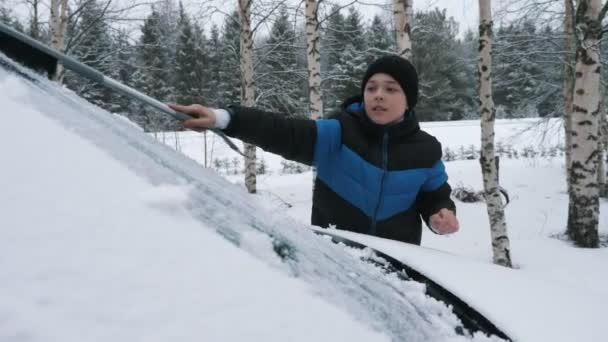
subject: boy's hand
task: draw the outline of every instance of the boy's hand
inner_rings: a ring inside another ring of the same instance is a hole
[[[216,117],[214,112],[210,108],[203,106],[199,104],[192,104],[187,106],[175,104],[168,104],[169,107],[174,110],[191,116],[194,118],[185,121],[181,124],[186,128],[197,130],[202,130],[214,127],[216,122]]]
[[[432,227],[437,233],[442,234],[451,234],[457,232],[459,229],[459,223],[453,211],[444,208],[437,213],[431,216],[429,222]]]

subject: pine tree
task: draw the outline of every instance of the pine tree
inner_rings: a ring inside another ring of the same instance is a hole
[[[148,95],[162,102],[169,102],[171,99],[171,95],[169,67],[169,54],[164,43],[161,27],[161,19],[159,13],[154,10],[146,19],[142,28],[142,34],[139,47],[142,69],[143,92]],[[149,122],[143,127],[147,130],[159,131],[168,127],[169,123],[172,122],[167,116],[147,108],[142,108],[145,113],[144,115],[149,118]]]
[[[125,29],[120,29],[114,39],[115,55],[113,62],[113,78],[125,85],[132,87],[136,87],[136,79],[141,76],[137,67],[137,58],[135,46],[130,43],[130,38],[128,33]],[[132,120],[139,124],[138,120],[136,120],[132,117],[137,114],[140,103],[134,100],[129,97],[117,94],[114,103],[113,112],[124,114]]]
[[[114,50],[113,41],[109,33],[109,28],[105,20],[104,7],[99,4],[96,0],[92,0],[84,3],[79,21],[69,27],[69,40],[68,45],[69,53],[83,63],[99,71],[103,74],[109,76],[114,68],[112,63]],[[67,86],[92,103],[106,109],[111,110],[115,95],[112,91],[98,83],[90,81],[68,70],[65,73],[64,81]]]
[[[559,57],[563,54],[563,50],[557,47],[563,45],[563,39],[550,26],[546,26],[537,36],[541,39],[537,45],[537,49],[546,53],[539,53],[537,59],[536,63],[539,67],[538,78],[539,84],[535,89],[534,100],[533,104],[540,117],[550,117],[561,116],[563,109],[563,99],[561,89],[561,84],[563,80],[563,76],[562,72],[563,64]]]
[[[394,47],[394,38],[390,33],[386,25],[378,15],[375,15],[370,26],[365,35],[368,46],[366,55],[367,59],[367,64],[384,55],[393,53]]]
[[[178,25],[179,34],[176,49],[175,72],[175,92],[177,102],[186,104],[197,103],[201,95],[201,86],[202,82],[198,68],[196,56],[197,52],[197,45],[201,44],[195,41],[195,34],[189,17],[185,14],[182,3],[180,1],[180,17]]]
[[[240,65],[240,21],[238,11],[234,11],[227,18],[224,24],[223,32],[221,40],[221,56],[220,79],[218,103],[219,107],[225,107],[232,104],[236,104],[240,103],[241,84]]]
[[[346,45],[345,19],[336,4],[331,10],[331,16],[327,19],[327,23],[322,32],[321,41],[322,67],[321,65],[322,85],[322,94],[325,116],[338,110],[340,105],[344,99],[339,98],[344,92],[344,76],[336,68],[342,61],[342,55]]]
[[[469,30],[465,34],[463,40],[458,43],[461,57],[464,64],[464,82],[463,87],[459,89],[455,89],[464,103],[463,108],[463,115],[460,119],[457,114],[451,118],[454,120],[463,119],[477,119],[480,117],[476,94],[476,72],[478,60],[478,52],[479,38],[473,31]]]
[[[207,74],[209,71],[209,57],[206,37],[202,28],[195,22],[193,27],[194,41],[194,73],[195,79],[194,85],[196,89],[196,93],[193,99],[194,102],[201,103],[207,103],[208,91],[208,86],[206,86],[209,78]]]
[[[23,27],[10,8],[8,8],[5,2],[5,0],[1,0],[3,1],[0,1],[0,22],[8,25],[19,31],[23,32]]]
[[[339,55],[340,59],[338,64],[335,68],[339,71],[340,75],[343,80],[340,89],[335,95],[340,102],[349,97],[361,93],[360,84],[361,78],[367,67],[367,63],[366,52],[367,48],[364,36],[364,30],[359,12],[353,7],[349,7],[349,15],[345,19],[344,23],[345,39],[343,52]]]
[[[419,12],[415,14],[416,25],[419,29],[413,37],[413,62],[417,69],[420,81],[420,97],[416,108],[416,112],[419,118],[426,121],[435,120],[449,120],[453,118],[462,118],[464,114],[464,105],[468,100],[465,94],[454,91],[456,89],[462,89],[467,86],[466,65],[459,54],[459,46],[456,39],[457,31],[457,25],[453,18],[448,18],[445,10],[436,9],[429,12]]]
[[[258,86],[260,97],[258,101],[261,106],[270,110],[290,115],[305,115],[304,98],[305,94],[303,68],[298,65],[297,54],[302,52],[301,47],[297,47],[296,35],[285,7],[282,7],[271,29],[270,36],[264,45],[263,52],[262,72],[258,72],[259,78],[256,82]]]
[[[554,114],[560,106],[560,97],[562,64],[560,62],[563,53],[558,38],[549,27],[539,32],[532,18],[521,22],[498,28],[496,44],[496,68],[495,72],[496,80],[496,104],[504,107],[507,117],[545,116]]]
[[[211,106],[219,107],[220,105],[221,77],[222,59],[223,61],[222,52],[222,43],[220,40],[219,28],[214,24],[211,29],[209,39],[206,45],[208,53],[208,61],[205,86],[207,96],[203,102]]]

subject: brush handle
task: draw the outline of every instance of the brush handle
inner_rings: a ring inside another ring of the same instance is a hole
[[[105,76],[97,70],[82,63],[77,60],[58,51],[26,35],[15,30],[7,25],[0,22],[0,32],[19,40],[24,43],[41,52],[60,61],[65,68],[69,69],[86,78],[94,82],[99,83],[149,105],[164,113],[169,115],[178,120],[182,121],[192,118],[186,114],[174,111],[165,104],[117,81],[111,78]],[[215,129],[209,129],[218,135],[234,150],[241,155],[245,156],[239,149],[221,130]]]

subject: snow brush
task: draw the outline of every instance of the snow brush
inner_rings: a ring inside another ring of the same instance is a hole
[[[46,72],[49,78],[56,74],[58,61],[66,68],[92,81],[119,92],[127,96],[138,100],[180,121],[191,119],[191,117],[183,113],[174,111],[165,104],[117,81],[104,75],[99,71],[82,63],[77,60],[41,43],[26,35],[17,31],[3,23],[0,22],[0,50],[13,59],[38,72]],[[210,130],[222,138],[228,144],[231,149],[244,156],[237,146],[221,131],[217,129],[210,128]]]

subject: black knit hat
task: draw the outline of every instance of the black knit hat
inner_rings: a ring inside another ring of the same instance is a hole
[[[379,73],[384,73],[389,75],[399,83],[406,96],[409,109],[413,109],[417,103],[418,93],[418,78],[417,73],[413,65],[407,60],[396,55],[388,55],[379,58],[370,64],[362,80],[361,87],[362,95],[364,92],[366,84],[373,75]]]

